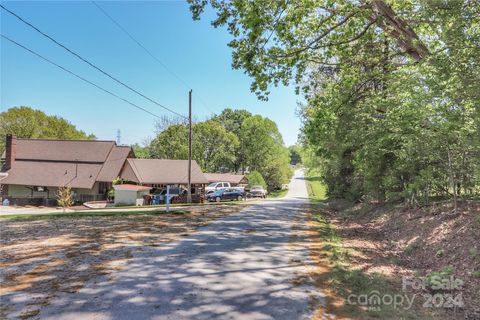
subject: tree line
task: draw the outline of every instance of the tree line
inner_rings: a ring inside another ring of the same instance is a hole
[[[238,2],[222,0],[209,2],[218,14],[212,23],[215,27],[226,26],[234,39],[228,44],[233,50],[233,67],[245,70],[253,79],[252,88],[262,100],[268,98],[268,85],[294,82],[306,101],[300,108],[303,125],[301,138],[304,160],[311,166],[320,171],[330,196],[355,200],[404,201],[413,204],[424,204],[438,197],[456,198],[477,196],[480,192],[480,72],[480,7],[476,1],[419,1],[373,0],[369,1],[325,0],[274,1],[266,3],[262,1]],[[207,3],[201,0],[189,0],[194,19],[199,19]]]
[[[5,151],[5,138],[7,134],[14,134],[19,138],[33,138],[56,139],[96,139],[95,135],[86,133],[78,129],[66,119],[56,116],[48,115],[41,111],[26,106],[12,107],[5,111],[0,113],[0,155]]]
[[[220,172],[251,173],[253,183],[262,185],[272,190],[281,188],[282,184],[286,183],[291,175],[289,152],[284,145],[283,139],[276,125],[272,120],[258,115],[254,115],[245,110],[233,110],[227,108],[207,121],[196,121],[193,125],[192,156],[198,163],[204,172]],[[85,133],[66,120],[60,117],[48,115],[41,111],[28,107],[13,107],[0,114],[0,154],[4,151],[6,134],[15,134],[20,138],[81,139],[96,139],[94,135]],[[188,127],[184,119],[164,117],[156,125],[156,137],[147,145],[142,147],[138,143],[132,146],[137,157],[143,158],[188,159]]]
[[[194,123],[192,129],[192,157],[205,172],[231,172],[238,173],[255,172],[254,176],[261,175],[262,179],[258,180],[262,184],[263,178],[269,190],[281,188],[283,184],[287,183],[291,175],[289,152],[284,145],[283,139],[275,122],[259,115],[254,115],[245,110],[234,110],[227,107],[219,114],[208,120]],[[137,146],[135,150],[137,154],[152,158],[185,159],[188,157],[188,126],[182,119],[174,119],[173,122],[165,121],[159,124],[158,134],[143,150]]]

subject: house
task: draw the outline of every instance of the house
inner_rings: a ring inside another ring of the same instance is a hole
[[[8,198],[13,205],[24,205],[28,204],[43,205],[55,205],[57,197],[58,188],[64,186],[70,186],[74,194],[74,201],[83,202],[99,200],[106,200],[107,193],[112,187],[112,181],[118,177],[128,182],[148,187],[154,192],[159,189],[163,189],[168,185],[186,189],[188,185],[188,160],[147,159],[136,159],[132,148],[128,146],[119,146],[113,141],[87,140],[20,139],[13,135],[7,135],[6,144],[6,150],[2,158],[4,163],[2,171],[9,174],[0,181],[2,185],[2,196]],[[203,201],[204,186],[209,182],[196,162],[192,160],[192,172],[191,176],[192,192],[192,201],[197,202]],[[175,202],[186,202],[186,196],[175,197]]]
[[[155,193],[155,189],[164,189],[168,185],[175,187],[182,187],[186,189],[188,185],[188,160],[149,159],[138,159],[128,158],[124,167],[120,174],[121,178],[127,181],[136,183],[140,185],[152,187]],[[191,165],[191,172],[192,202],[201,202],[203,198],[204,187],[209,182],[196,161],[192,160]],[[176,197],[175,202],[186,202],[186,196]]]
[[[205,177],[206,177],[209,183],[220,182],[229,182],[231,186],[244,186],[248,185],[248,178],[244,175],[239,175],[227,173],[205,173]]]
[[[4,163],[2,170],[9,175],[1,181],[2,186],[2,196],[9,198],[11,204],[21,205],[32,204],[43,205],[54,204],[60,186],[71,186],[75,201],[81,202],[106,199],[106,194],[112,185],[112,180],[118,177],[127,159],[135,156],[130,146],[119,146],[113,141],[85,140],[18,139],[15,135],[7,135],[6,142],[6,150],[2,158]]]

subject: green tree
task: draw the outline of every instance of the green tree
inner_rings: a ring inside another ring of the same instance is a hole
[[[192,130],[192,158],[197,161],[201,168],[206,172],[227,171],[232,167],[235,160],[235,151],[238,146],[238,139],[234,134],[226,131],[218,122],[211,120],[194,124]],[[151,158],[180,159],[188,159],[188,129],[186,125],[180,124],[175,124],[167,128],[158,135],[151,143],[149,149]]]
[[[93,139],[97,138],[93,134],[88,135],[83,131],[79,130],[72,124],[66,120],[60,117],[47,115],[43,112],[29,107],[21,106],[23,107],[13,107],[5,111],[0,113],[0,153],[4,151],[5,145],[5,138],[7,134],[14,134],[19,138],[35,138],[58,139]]]
[[[169,159],[188,159],[188,129],[185,125],[181,124],[176,124],[168,127],[158,134],[158,136],[151,141],[149,148],[150,158]]]
[[[264,178],[263,177],[260,172],[256,171],[253,171],[248,174],[249,185],[252,186],[261,186],[266,189],[267,187],[267,185]]]
[[[233,50],[233,68],[242,69],[253,78],[252,89],[261,99],[267,98],[269,85],[297,83],[297,92],[304,94],[306,103],[302,109],[303,141],[307,162],[320,166],[330,195],[355,199],[365,198],[380,201],[402,199],[414,204],[420,201],[428,202],[431,196],[466,197],[479,191],[480,142],[480,18],[480,7],[473,1],[401,1],[397,0],[351,1],[308,0],[290,1],[239,1],[218,0],[209,2],[218,14],[212,25],[216,27],[226,25],[233,38],[229,45]],[[259,157],[261,151],[251,148],[246,151],[248,164],[262,173],[268,181],[266,156]],[[209,1],[190,0],[193,17],[198,19]],[[258,145],[272,145],[259,139]],[[244,132],[248,140],[254,136]],[[263,126],[257,125],[262,135]]]
[[[232,133],[227,131],[216,121],[208,120],[210,121],[200,122],[194,125],[193,130],[193,139],[192,148],[193,146],[192,156],[206,172],[230,171],[235,161],[235,151],[238,147],[238,138]]]
[[[137,158],[148,158],[150,157],[150,153],[148,147],[142,147],[140,144],[136,143],[131,146],[133,150],[136,157]]]
[[[218,122],[228,131],[236,135],[239,140],[239,144],[235,150],[235,162],[234,160],[232,171],[237,172],[243,172],[245,169],[245,160],[246,158],[244,145],[246,145],[242,138],[241,131],[242,125],[245,120],[246,119],[252,116],[252,114],[245,110],[235,110],[228,108],[226,108],[218,115],[211,119]]]
[[[301,164],[302,162],[301,151],[301,147],[297,145],[293,145],[289,147],[288,148],[290,160],[290,164],[294,165]]]
[[[270,190],[280,188],[282,184],[286,183],[291,174],[291,170],[289,166],[289,155],[277,126],[272,120],[256,115],[246,119],[243,123],[241,133],[241,140],[244,141],[245,159],[245,163],[248,167],[250,171],[259,171],[265,179]]]

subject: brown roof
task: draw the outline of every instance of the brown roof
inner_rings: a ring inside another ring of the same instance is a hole
[[[99,164],[60,162],[34,161],[16,161],[13,168],[8,171],[8,176],[0,182],[4,184],[56,187],[68,185],[74,188],[82,188],[91,189],[100,170],[103,164]]]
[[[150,159],[127,159],[127,164],[122,172],[121,177],[128,180],[144,184],[188,184],[188,160],[182,160]],[[195,184],[207,184],[208,181],[196,161],[192,161],[192,173],[191,182]]]
[[[114,146],[111,150],[96,180],[104,182],[110,182],[114,179],[118,177],[127,157],[128,157],[132,150],[131,147],[123,146]]]
[[[43,160],[66,161],[93,162],[97,162],[101,163],[105,161],[115,143],[114,141],[86,140],[60,140],[38,139],[17,139],[16,150],[16,160]]]
[[[238,175],[226,173],[205,173],[205,177],[207,178],[209,182],[228,182],[233,184],[237,184],[241,183],[245,178],[245,183],[249,182],[248,181],[247,177],[244,175]]]
[[[11,169],[8,170],[8,177],[2,180],[3,184],[59,187],[67,184],[72,187],[91,189],[96,181],[109,182],[118,177],[123,166],[132,149],[125,146],[116,146],[115,141],[83,140],[60,140],[38,139],[17,139],[16,148],[16,156]]]

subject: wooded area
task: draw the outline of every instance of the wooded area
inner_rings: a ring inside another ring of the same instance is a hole
[[[344,0],[336,1],[225,1],[210,2],[218,15],[212,23],[215,27],[226,26],[234,38],[229,44],[233,51],[233,67],[245,70],[253,79],[252,89],[262,99],[268,99],[268,85],[296,83],[298,92],[304,95],[306,102],[300,109],[303,121],[302,143],[306,151],[308,166],[320,169],[331,197],[380,201],[402,200],[415,205],[429,202],[432,197],[452,198],[477,196],[480,190],[480,30],[480,7],[476,1],[348,1]],[[205,8],[206,1],[190,0],[191,8],[195,20],[200,17]]]

